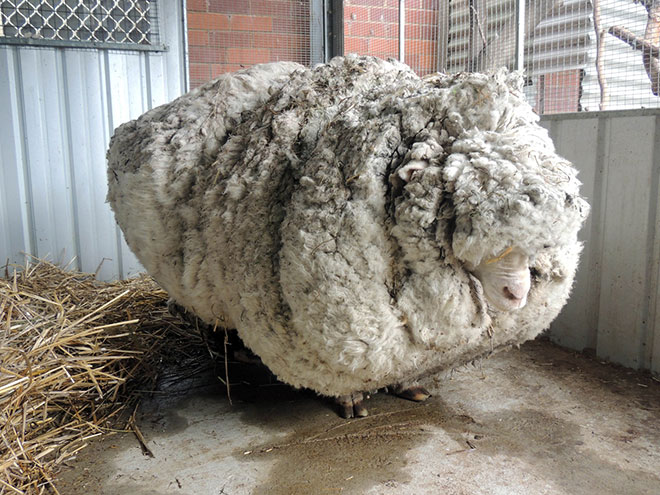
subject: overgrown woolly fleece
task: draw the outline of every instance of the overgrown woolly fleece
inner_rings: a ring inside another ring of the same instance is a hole
[[[206,321],[237,329],[241,338],[283,382],[333,396],[414,381],[421,376],[466,362],[490,351],[530,339],[549,326],[568,297],[581,248],[576,235],[590,208],[579,194],[579,182],[570,163],[556,155],[552,144],[521,92],[521,77],[502,70],[492,74],[433,75],[422,79],[402,63],[349,55],[309,69],[294,63],[263,64],[219,78],[118,128],[109,148],[109,200],[128,243],[146,269],[178,303]],[[510,313],[489,309],[477,280],[466,270],[511,246],[517,246],[532,255],[532,286],[526,307]],[[408,183],[404,171],[415,170]]]

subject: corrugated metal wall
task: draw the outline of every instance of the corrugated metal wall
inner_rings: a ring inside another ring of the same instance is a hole
[[[0,266],[6,261],[23,263],[23,252],[65,263],[73,260],[72,267],[95,273],[100,263],[99,278],[108,279],[127,276],[141,270],[140,266],[121,236],[109,206],[105,203],[106,189],[105,151],[114,128],[153,107],[173,99],[184,91],[186,84],[184,53],[183,6],[181,0],[163,0],[160,9],[161,40],[169,49],[164,52],[143,52],[114,50],[30,47],[0,45],[0,107],[3,113],[0,123]]]
[[[585,249],[571,299],[551,328],[551,338],[563,345],[576,349],[593,348],[600,357],[634,368],[650,369],[660,374],[660,229],[658,225],[660,214],[659,186],[660,182],[660,110],[638,110],[621,112],[601,112],[547,116],[542,118],[542,124],[549,130],[559,153],[575,163],[581,172],[583,191],[592,206],[592,213],[581,234],[585,242]]]

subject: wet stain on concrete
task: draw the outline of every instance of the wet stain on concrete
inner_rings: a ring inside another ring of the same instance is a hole
[[[660,383],[627,370],[609,368],[545,344],[534,343],[525,350],[500,357],[488,364],[485,372],[459,373],[456,379],[437,384],[434,397],[423,403],[414,403],[380,393],[367,401],[370,417],[346,421],[337,416],[331,403],[309,392],[296,390],[276,382],[266,370],[254,366],[232,370],[234,383],[230,390],[233,406],[229,407],[225,389],[212,376],[184,387],[181,394],[146,402],[140,425],[153,446],[175,441],[180,452],[168,473],[158,469],[165,456],[124,469],[122,477],[90,461],[77,467],[78,478],[70,477],[74,485],[84,479],[91,486],[63,492],[73,495],[132,493],[137,495],[306,494],[423,493],[476,494],[494,493],[491,483],[498,483],[502,493],[603,494],[659,494],[660,478],[656,467],[660,459]],[[215,480],[212,489],[200,489],[199,481],[223,469],[228,473]],[[101,464],[112,462],[112,452],[100,445]],[[252,431],[250,435],[228,431],[226,424]],[[524,484],[531,480],[536,483],[532,489]]]

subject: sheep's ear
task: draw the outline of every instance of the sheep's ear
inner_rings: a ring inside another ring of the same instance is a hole
[[[412,179],[414,173],[424,169],[428,166],[428,162],[421,160],[410,160],[407,164],[400,168],[397,172],[398,177],[407,183]]]

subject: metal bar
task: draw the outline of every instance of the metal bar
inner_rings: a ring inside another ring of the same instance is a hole
[[[405,0],[399,0],[399,56],[399,61],[403,63],[405,62]]]
[[[312,65],[325,62],[326,61],[325,52],[326,27],[324,21],[325,16],[324,16],[326,0],[311,0],[310,11],[310,61]]]
[[[343,0],[331,0],[330,4],[329,21],[329,31],[328,29],[330,50],[329,58],[337,56],[342,56],[344,53],[344,43],[343,20]]]
[[[23,79],[23,73],[21,65],[21,53],[17,50],[12,50],[13,62],[13,67],[17,104],[17,122],[20,129],[21,140],[20,141],[20,156],[22,159],[22,173],[19,173],[18,178],[20,191],[19,195],[23,205],[21,209],[24,234],[25,253],[37,256],[37,242],[35,230],[35,224],[33,192],[30,170],[30,148],[27,139],[25,102],[25,95]]]
[[[525,0],[517,0],[516,19],[516,51],[515,70],[524,70],[524,52],[525,30]]]
[[[642,109],[630,110],[632,109],[620,110],[594,111],[582,112],[571,112],[552,114],[545,114],[540,116],[540,122],[555,120],[591,119],[601,117],[605,118],[624,117],[647,116],[654,115],[652,116],[660,115],[660,108],[640,108]]]
[[[188,36],[187,15],[187,0],[182,0],[178,3],[181,10],[181,22],[180,26],[182,30],[183,46],[182,52],[183,82],[183,93],[190,91],[189,52]],[[162,9],[158,9],[159,13],[159,26],[163,25],[160,18],[160,13]],[[149,81],[149,86],[151,89],[151,81]],[[148,59],[146,63],[149,63]]]
[[[146,45],[140,44],[103,42],[58,40],[27,38],[0,37],[0,45],[18,45],[39,47],[58,48],[96,49],[135,51],[148,51],[159,52],[168,51],[169,48],[164,44]]]
[[[450,2],[439,2],[438,7],[438,16],[439,20],[437,28],[437,66],[436,68],[438,72],[447,71],[448,49],[449,18],[450,16]]]

